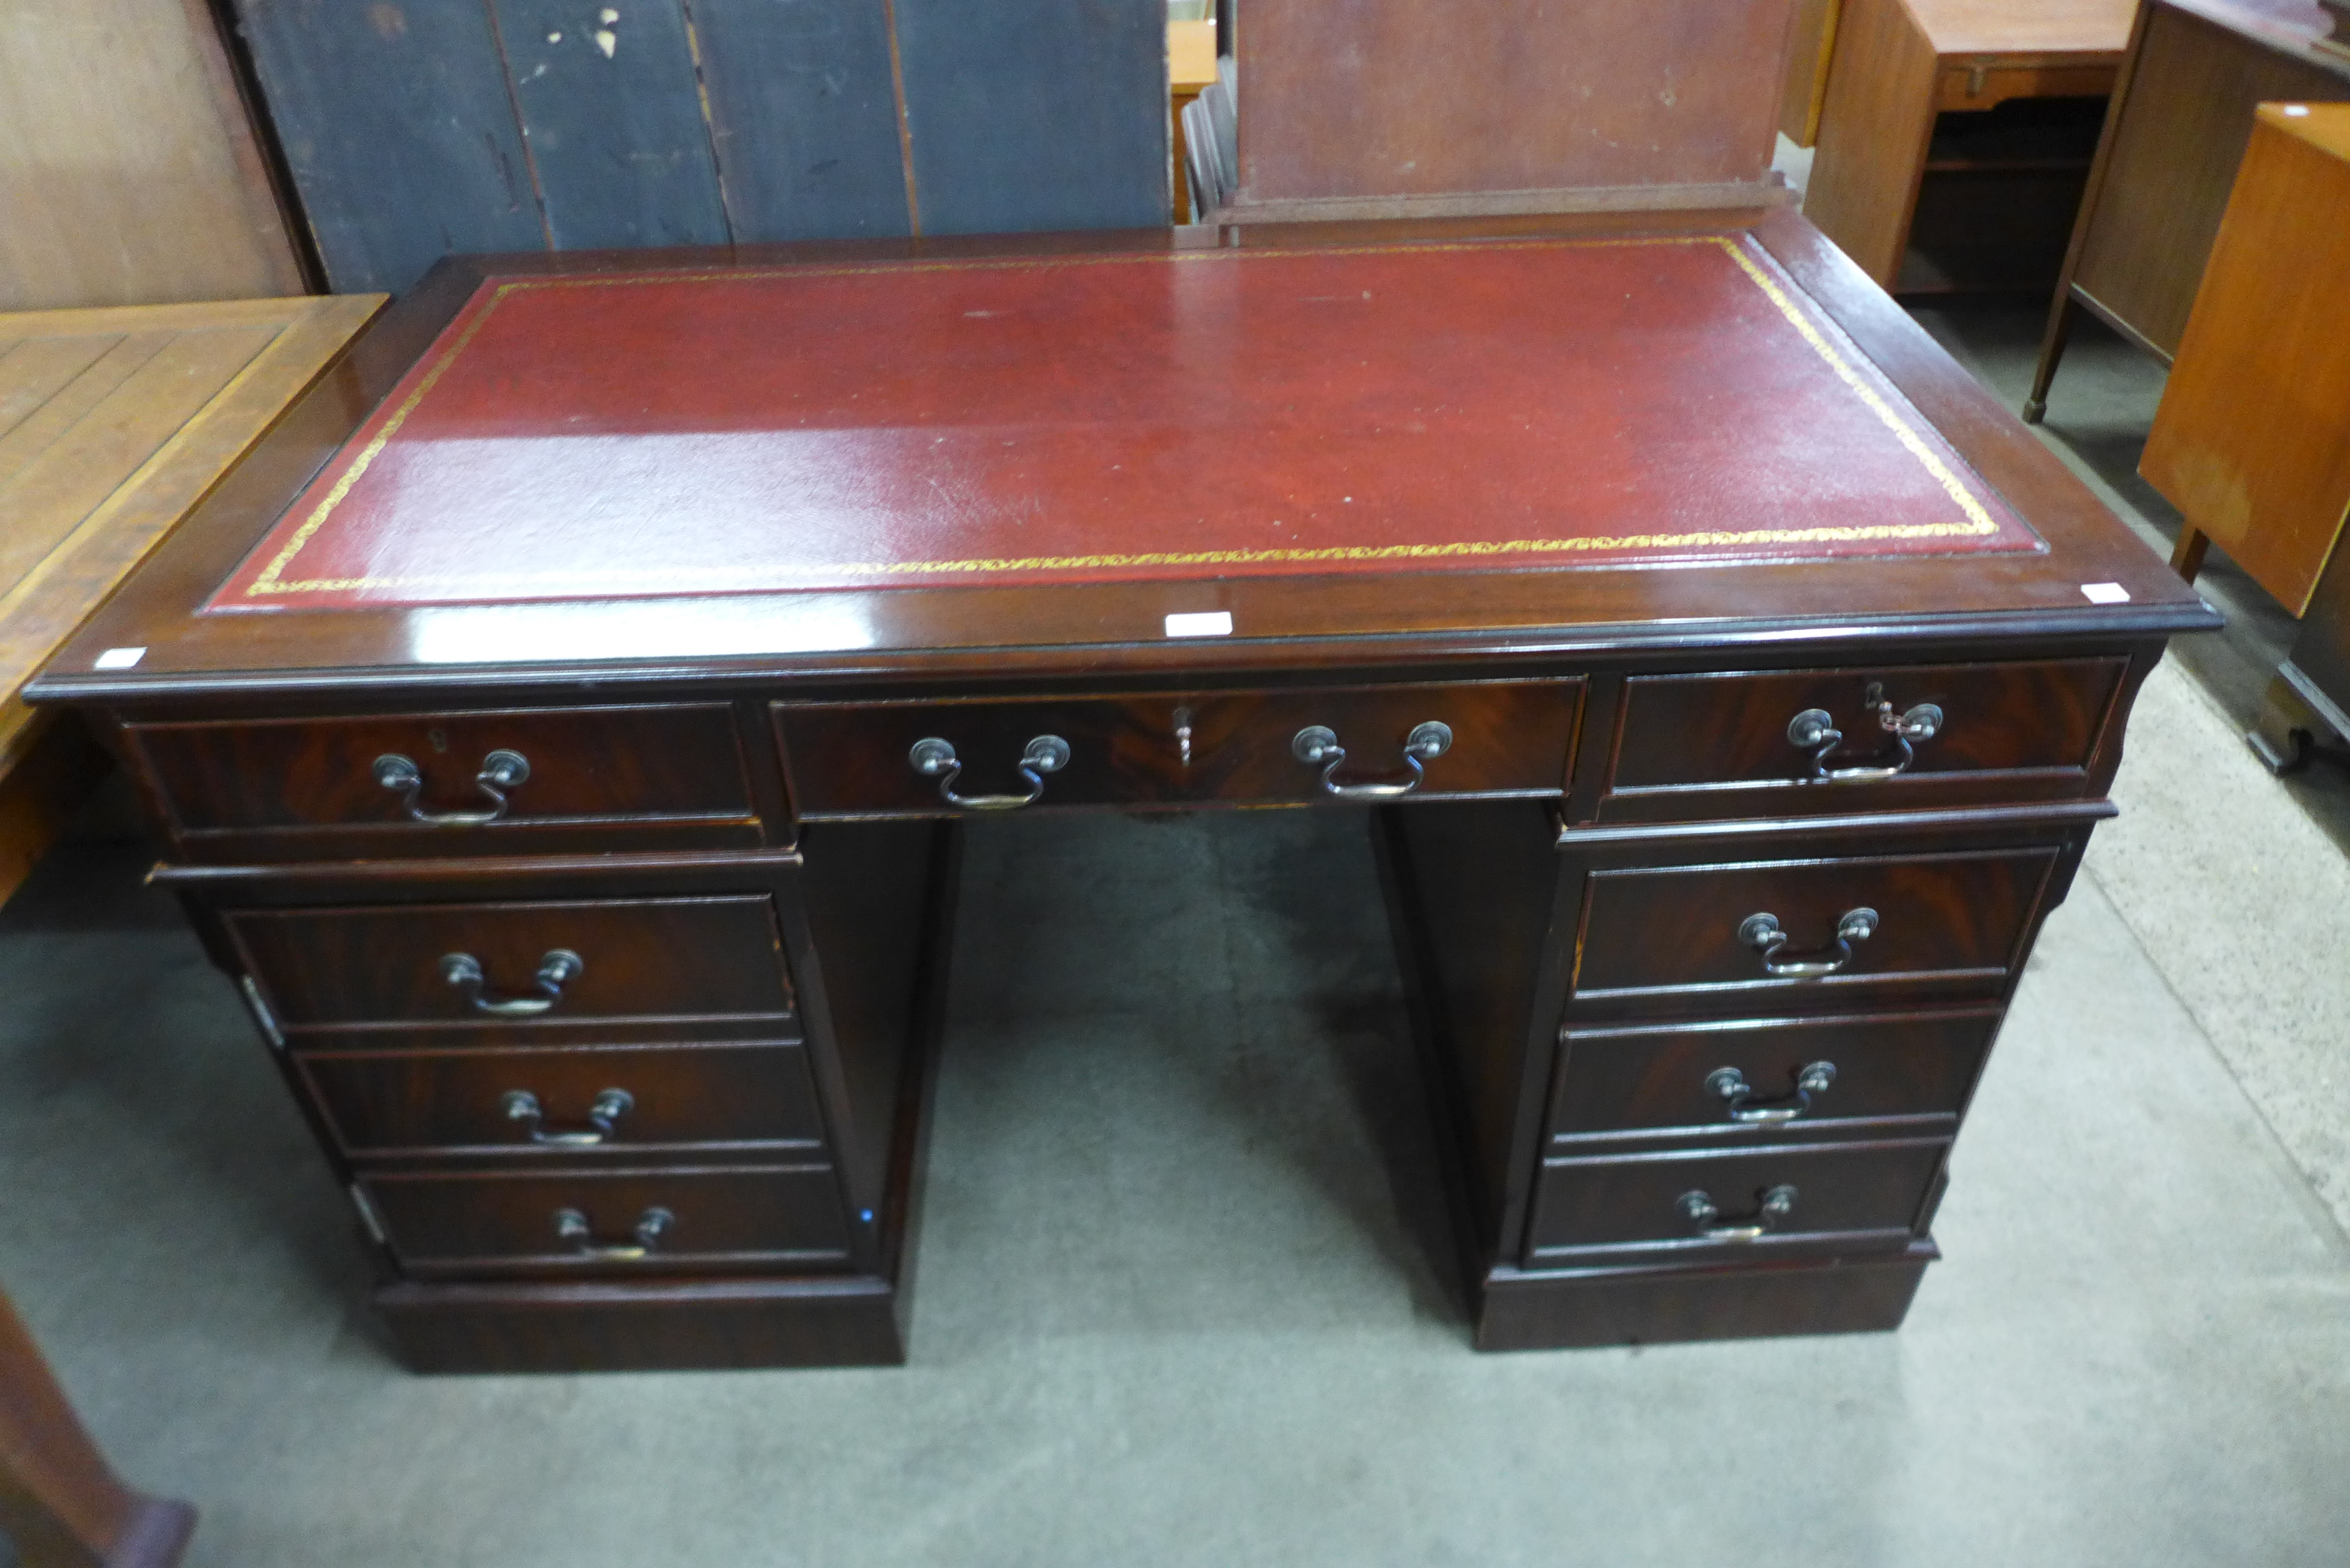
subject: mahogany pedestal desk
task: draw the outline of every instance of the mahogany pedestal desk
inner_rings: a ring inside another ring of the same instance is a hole
[[[34,695],[97,715],[147,795],[175,888],[251,1011],[360,1220],[396,1342],[419,1369],[880,1364],[902,1358],[960,816],[977,811],[1356,809],[1381,857],[1483,1348],[1893,1327],[1920,1281],[1957,1127],[2033,937],[2103,816],[2131,698],[2169,637],[2213,615],[1816,231],[1784,209],[1170,232],[712,254],[544,254],[450,262],[382,318],[47,670]]]

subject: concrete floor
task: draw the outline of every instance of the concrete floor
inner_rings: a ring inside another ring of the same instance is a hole
[[[0,1274],[123,1471],[205,1509],[190,1563],[230,1565],[1129,1563],[2341,1563],[2350,1549],[2350,1157],[2340,1142],[2344,997],[2324,987],[2350,945],[2350,870],[2303,799],[2249,763],[2229,699],[2167,668],[2144,697],[2111,824],[2038,950],[1960,1143],[1937,1231],[1946,1251],[1898,1334],[1485,1357],[1467,1349],[1361,821],[1345,812],[986,823],[972,839],[910,1367],[894,1371],[474,1379],[408,1377],[378,1347],[348,1216],[236,1004],[126,846],[88,842],[55,856],[0,920]],[[2051,406],[2051,438],[2152,413],[2132,372],[2090,342]],[[2012,376],[2018,314],[1945,312],[1932,321],[1995,386]]]

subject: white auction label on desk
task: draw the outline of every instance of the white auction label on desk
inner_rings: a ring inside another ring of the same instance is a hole
[[[2091,602],[2103,605],[2130,602],[2131,595],[2117,583],[2103,582],[2081,585],[2081,591]]]
[[[127,669],[136,666],[141,659],[147,650],[144,646],[111,648],[103,651],[93,660],[93,668],[101,670],[109,670]]]
[[[1227,611],[1170,613],[1165,618],[1165,633],[1170,638],[1185,638],[1231,635],[1233,629],[1232,616]]]

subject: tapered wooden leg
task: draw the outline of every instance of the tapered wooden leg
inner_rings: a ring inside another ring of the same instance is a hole
[[[2170,562],[2172,567],[2185,581],[2192,583],[2199,574],[2210,544],[2209,536],[2190,524],[2184,524]]]
[[[88,1437],[5,1294],[0,1294],[0,1530],[13,1542],[22,1568],[166,1568],[179,1562],[195,1523],[195,1511],[187,1503],[147,1497],[123,1485]]]
[[[2028,423],[2040,423],[2044,416],[2048,390],[2067,343],[2078,307],[2066,283],[2060,282],[2052,307],[2032,386],[2022,410],[2022,419]]]

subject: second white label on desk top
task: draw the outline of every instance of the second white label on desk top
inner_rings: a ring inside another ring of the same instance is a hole
[[[1170,638],[1190,638],[1231,635],[1233,629],[1232,617],[1229,611],[1170,613],[1165,618],[1165,635]]]

